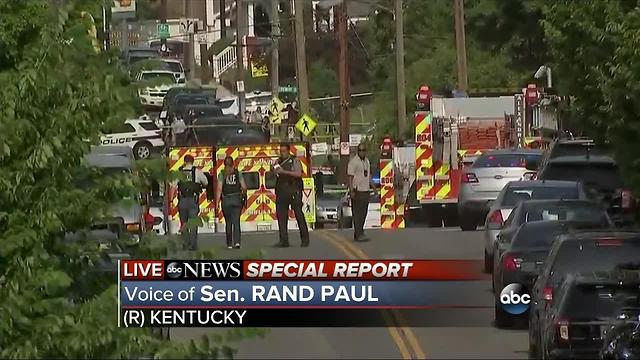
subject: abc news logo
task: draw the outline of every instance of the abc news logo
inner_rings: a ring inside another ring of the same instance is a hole
[[[513,283],[504,287],[499,296],[499,301],[504,311],[512,315],[519,315],[525,313],[529,308],[531,301],[531,296],[528,290],[523,284]]]
[[[167,263],[165,270],[165,278],[176,280],[218,279],[242,279],[242,263],[238,261],[218,261],[214,262],[210,261],[191,261],[179,262],[175,261]]]

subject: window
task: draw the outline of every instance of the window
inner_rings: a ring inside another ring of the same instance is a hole
[[[127,123],[124,123],[117,125],[113,130],[114,133],[128,133],[135,132],[135,130],[133,126],[131,124]]]
[[[606,190],[614,190],[623,187],[623,180],[619,173],[618,168],[614,163],[598,163],[582,162],[580,163],[551,163],[542,171],[541,178],[547,180],[558,180],[581,181],[588,187],[593,187]]]
[[[173,74],[167,73],[143,73],[142,76],[142,80],[147,81],[159,81],[171,83],[175,83],[176,81],[175,76],[174,78]]]
[[[503,204],[507,206],[516,206],[520,201],[535,200],[560,199],[577,199],[579,195],[577,187],[548,187],[525,188],[511,188],[507,190],[504,199]]]
[[[167,62],[169,61],[165,62],[168,66],[169,70],[170,71],[178,73],[183,73],[184,71],[184,70],[181,63],[177,62]]]
[[[540,158],[539,154],[487,154],[479,157],[472,165],[473,168],[483,168],[506,167],[517,167],[524,168],[529,163],[538,163]]]
[[[613,316],[618,310],[620,305],[631,298],[638,299],[638,293],[633,289],[608,285],[589,285],[574,286],[566,293],[566,297],[563,303],[562,313],[573,318],[592,319]]]
[[[260,176],[258,172],[243,172],[242,175],[244,179],[244,181],[246,185],[248,190],[254,190],[259,189],[260,185]]]
[[[148,131],[159,130],[155,123],[151,122],[142,122],[138,124],[143,128],[143,129]]]
[[[556,283],[562,279],[567,273],[576,273],[586,271],[612,271],[616,265],[637,262],[640,257],[640,242],[631,240],[625,240],[621,246],[595,246],[595,239],[593,243],[589,243],[574,241],[568,241],[563,243],[554,261],[551,278],[552,283]]]
[[[233,104],[235,100],[221,100],[217,101],[216,102],[216,103],[220,108],[225,109],[230,108]]]
[[[268,171],[265,175],[265,187],[269,189],[274,189],[276,184],[277,177],[275,173],[276,172]]]

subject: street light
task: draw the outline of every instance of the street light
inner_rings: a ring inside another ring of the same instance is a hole
[[[547,66],[543,65],[539,67],[539,69],[535,72],[534,77],[534,78],[539,79],[546,75],[547,77],[547,86],[548,88],[552,88],[552,74],[551,69]]]

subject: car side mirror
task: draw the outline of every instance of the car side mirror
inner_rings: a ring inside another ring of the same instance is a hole
[[[179,84],[183,84],[186,83],[186,79],[182,78],[178,79],[177,83]]]
[[[530,171],[525,173],[524,173],[521,180],[524,181],[529,181],[534,180],[536,176],[536,172],[532,171]]]

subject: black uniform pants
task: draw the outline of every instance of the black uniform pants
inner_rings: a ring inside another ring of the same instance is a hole
[[[222,200],[222,207],[225,223],[226,238],[227,246],[240,245],[241,239],[240,219],[242,208],[242,194],[235,194],[225,195]]]
[[[288,219],[289,207],[293,210],[300,232],[301,240],[303,244],[309,244],[309,233],[305,217],[302,208],[302,191],[281,191],[276,194],[276,213],[278,221],[279,235],[279,240],[281,244],[289,244],[288,237]]]
[[[369,191],[355,191],[352,195],[352,211],[354,231],[354,239],[357,240],[364,235],[364,225],[368,211],[369,199],[370,195]]]

